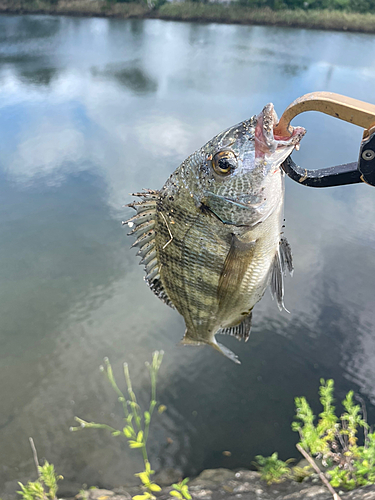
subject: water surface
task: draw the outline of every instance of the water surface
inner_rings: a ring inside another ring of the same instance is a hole
[[[156,416],[151,433],[150,452],[154,468],[173,467],[190,476],[208,467],[249,467],[256,454],[269,454],[277,450],[284,459],[294,455],[297,436],[290,431],[296,395],[307,395],[317,412],[319,377],[334,377],[339,401],[352,388],[366,400],[370,421],[375,422],[375,278],[375,189],[362,185],[314,191],[286,180],[286,233],[294,252],[295,274],[286,284],[286,304],[292,314],[280,313],[268,293],[255,309],[252,334],[247,345],[228,337],[222,341],[241,356],[242,365],[238,367],[208,348],[178,348],[184,329],[182,318],[154,297],[143,281],[143,272],[120,223],[130,212],[120,207],[131,200],[129,193],[145,187],[158,189],[181,161],[219,131],[259,112],[271,100],[280,114],[293,99],[312,90],[329,90],[375,103],[375,62],[367,57],[375,51],[375,36],[280,28],[133,20],[84,19],[47,16],[1,16],[0,21],[0,313],[0,493],[3,498],[17,489],[17,481],[36,477],[28,437],[33,436],[40,456],[52,461],[65,478],[60,492],[76,492],[80,485],[115,486],[129,482],[142,465],[136,455],[122,440],[98,431],[68,432],[76,416],[121,427],[121,412],[114,395],[97,368],[108,355],[120,381],[123,361],[128,361],[142,402],[147,400],[148,383],[143,364],[157,348],[166,352],[160,376],[158,400],[167,406],[165,414]],[[311,112],[295,120],[309,131],[295,160],[308,169],[356,160],[361,133],[360,129]]]

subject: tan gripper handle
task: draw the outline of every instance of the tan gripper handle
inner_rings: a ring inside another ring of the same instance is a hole
[[[306,111],[317,111],[337,118],[361,127],[365,129],[364,137],[369,136],[369,129],[375,128],[375,105],[349,97],[334,93],[318,91],[304,95],[298,98],[287,107],[274,130],[274,134],[287,137],[291,136],[293,129],[290,124],[294,117]]]

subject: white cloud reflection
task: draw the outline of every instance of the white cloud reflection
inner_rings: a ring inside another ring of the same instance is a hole
[[[84,134],[80,131],[76,129],[70,128],[63,124],[59,125],[54,122],[46,121],[40,124],[33,136],[28,135],[26,139],[20,142],[9,168],[16,181],[27,183],[33,176],[49,176],[55,171],[59,171],[62,165],[68,162],[73,162],[79,165],[81,160],[85,155],[85,141]]]

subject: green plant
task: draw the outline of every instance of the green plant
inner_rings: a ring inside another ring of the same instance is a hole
[[[311,466],[312,465],[308,465],[303,467],[301,467],[297,465],[291,468],[291,475],[290,477],[293,481],[298,482],[302,482],[305,478],[309,477],[313,474],[313,470]]]
[[[278,458],[277,451],[269,457],[264,457],[261,455],[256,456],[256,462],[252,462],[255,467],[257,468],[261,475],[261,479],[266,481],[269,484],[276,483],[280,483],[288,479],[297,482],[302,482],[307,477],[311,476],[313,472],[312,467],[309,465],[302,467],[297,465],[292,467],[291,468],[290,463],[295,461],[295,459],[290,459],[283,461]]]
[[[264,457],[261,455],[256,456],[256,462],[252,462],[257,468],[261,475],[261,479],[266,481],[269,484],[274,483],[278,483],[282,482],[291,476],[291,470],[288,464],[295,459],[290,459],[285,462],[278,458],[278,453],[274,452],[270,457]]]
[[[82,488],[79,492],[76,498],[80,498],[82,500],[88,500],[89,492],[84,488]]]
[[[350,490],[360,486],[375,484],[375,432],[370,433],[366,415],[366,410],[362,400],[362,406],[355,404],[353,399],[354,395],[353,391],[349,392],[342,403],[345,411],[340,417],[336,416],[333,396],[334,388],[334,381],[321,379],[319,392],[322,409],[316,424],[314,414],[305,397],[295,397],[296,415],[296,421],[292,423],[292,429],[300,434],[300,441],[296,447],[308,461],[335,498],[340,498],[333,489],[338,487]],[[297,466],[290,468],[290,459],[285,462],[279,459],[276,452],[270,457],[257,456],[255,465],[261,473],[261,478],[270,483],[280,482],[288,478],[297,481],[301,481],[312,473],[312,469],[308,466],[302,468]],[[327,469],[326,475],[322,473],[315,462],[314,457]],[[361,429],[363,433],[363,445],[358,445],[358,433]]]
[[[144,464],[144,470],[136,475],[140,479],[144,491],[143,494],[134,496],[132,500],[155,500],[154,493],[160,491],[161,487],[152,481],[151,477],[154,473],[149,462],[147,450],[147,444],[151,420],[154,411],[157,404],[156,395],[157,376],[162,362],[163,355],[163,351],[153,353],[152,363],[145,362],[150,375],[151,385],[151,394],[149,406],[147,410],[142,410],[137,400],[136,395],[133,389],[129,369],[127,363],[124,363],[124,373],[127,391],[128,400],[120,389],[115,379],[111,365],[107,357],[104,360],[104,365],[99,368],[104,372],[108,380],[118,397],[123,409],[125,425],[121,431],[106,424],[100,424],[92,422],[88,422],[76,416],[75,419],[80,425],[79,427],[71,427],[71,431],[77,431],[83,428],[94,428],[105,429],[111,432],[112,436],[124,436],[127,440],[130,448],[137,449],[141,451]],[[191,498],[188,492],[187,478],[183,482],[173,486],[174,488],[171,493],[174,496],[183,497],[187,500]],[[163,413],[166,408],[163,404],[158,407],[158,413]]]
[[[56,500],[56,494],[58,489],[57,482],[63,478],[62,476],[55,473],[54,465],[45,461],[43,466],[38,466],[38,471],[39,477],[35,482],[30,481],[24,486],[21,482],[18,483],[21,488],[21,490],[17,492],[22,496],[23,500]]]
[[[323,466],[329,468],[327,472],[330,479],[330,484],[334,487],[342,487],[350,490],[356,487],[375,483],[375,433],[369,433],[369,426],[367,422],[364,406],[356,405],[353,400],[353,391],[349,392],[342,403],[345,410],[340,417],[336,417],[333,397],[334,381],[321,379],[320,394],[320,401],[324,410],[319,414],[319,420],[315,426],[314,422],[315,418],[310,406],[304,397],[295,398],[296,410],[296,420],[292,425],[293,430],[299,432],[300,440],[299,446],[311,457],[315,457],[321,461]],[[358,446],[358,433],[361,428],[363,432],[363,446]]]
[[[169,494],[181,500],[185,499],[187,500],[191,500],[192,498],[189,492],[187,484],[189,478],[185,478],[185,479],[176,484],[173,484],[173,490]]]

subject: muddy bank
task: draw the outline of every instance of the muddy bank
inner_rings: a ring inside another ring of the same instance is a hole
[[[225,469],[212,469],[203,471],[196,479],[190,481],[189,488],[193,500],[306,500],[332,500],[332,496],[321,483],[317,475],[312,475],[301,483],[289,481],[273,485],[268,485],[260,479],[260,473],[246,470],[235,472]],[[131,500],[132,495],[139,494],[139,487],[122,487],[112,490],[94,489],[86,491],[84,495],[80,497],[86,500]],[[339,492],[342,500],[375,500],[375,485],[348,492]],[[164,486],[162,490],[157,496],[162,500],[175,498],[170,496],[171,486]]]
[[[213,22],[229,24],[264,25],[354,32],[375,33],[375,14],[363,14],[338,11],[318,10],[284,10],[274,11],[268,8],[261,8],[253,9],[238,5],[206,4],[195,2],[166,3],[159,8],[150,11],[145,4],[137,3],[114,3],[103,0],[60,0],[55,3],[51,3],[40,0],[23,1],[19,0],[0,0],[0,14],[40,14],[120,18],[124,19],[133,18],[155,18],[167,20],[198,22]]]

